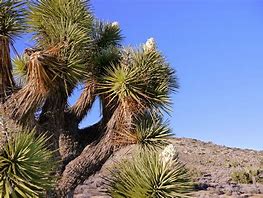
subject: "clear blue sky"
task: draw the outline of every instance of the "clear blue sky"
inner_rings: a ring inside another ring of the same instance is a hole
[[[179,92],[173,96],[173,112],[169,118],[171,126],[175,134],[180,137],[189,137],[230,146],[263,150],[263,11],[263,1],[258,0],[131,0],[92,0],[91,4],[95,15],[99,18],[108,21],[118,21],[123,31],[125,45],[130,44],[136,46],[144,42],[150,37],[154,37],[158,44],[159,49],[163,52],[173,67],[177,70],[180,86]],[[92,122],[98,119],[97,114],[93,113],[91,117],[86,118]],[[94,113],[99,107],[97,103]],[[82,126],[88,124],[84,122]]]

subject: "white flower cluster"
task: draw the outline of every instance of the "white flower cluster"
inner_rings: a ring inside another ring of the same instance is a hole
[[[169,144],[169,145],[164,148],[164,149],[160,154],[160,159],[163,164],[171,164],[176,154],[176,152],[175,148],[173,144]]]
[[[116,21],[114,22],[112,22],[111,25],[113,27],[119,27],[119,23]]]
[[[152,38],[149,38],[143,46],[143,49],[146,51],[151,51],[156,49],[156,43],[154,39],[155,38],[150,37]]]

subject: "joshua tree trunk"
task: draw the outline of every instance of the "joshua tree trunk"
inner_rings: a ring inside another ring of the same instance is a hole
[[[90,145],[87,146],[81,153],[81,154],[69,163],[68,163],[63,172],[62,177],[58,183],[58,189],[61,194],[61,196],[64,196],[68,194],[73,191],[75,187],[79,184],[80,181],[82,181],[89,176],[100,169],[107,159],[109,158],[113,151],[113,146],[111,142],[111,131],[107,131],[106,133],[101,136],[103,137],[101,137]]]
[[[35,120],[35,125],[31,124],[32,128],[35,126],[38,134],[45,133],[50,137],[49,145],[52,150],[58,150],[55,154],[56,160],[61,161],[57,170],[57,174],[60,178],[57,184],[56,191],[48,196],[53,197],[61,198],[66,197],[70,197],[76,186],[84,181],[89,176],[99,170],[112,153],[114,149],[112,139],[114,124],[110,127],[108,126],[110,122],[108,122],[111,117],[107,119],[105,117],[97,123],[84,129],[78,129],[78,124],[79,122],[77,117],[69,111],[63,111],[65,103],[59,108],[51,108],[50,102],[54,105],[54,101],[52,99],[48,99],[44,105],[38,120]],[[16,92],[13,97],[6,101],[6,104],[13,104]],[[19,125],[25,126],[23,118],[22,119]],[[27,118],[25,122],[29,122]],[[20,89],[17,94],[21,91]]]

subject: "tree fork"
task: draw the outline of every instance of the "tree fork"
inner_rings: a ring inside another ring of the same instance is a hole
[[[62,175],[62,177],[58,182],[57,190],[59,194],[58,197],[65,197],[70,196],[77,185],[81,183],[88,177],[96,172],[100,170],[103,165],[111,155],[114,149],[113,145],[111,141],[113,132],[110,130],[106,130],[104,135],[99,139],[95,142],[85,148],[80,155],[70,162],[66,167]]]
[[[59,143],[59,150],[61,151],[64,146],[63,165],[63,170],[68,163],[73,160],[81,154],[85,147],[97,141],[102,137],[105,126],[104,128],[104,124],[103,119],[93,125],[87,127],[83,129],[77,129],[76,127],[72,126],[66,126],[66,129],[60,134]],[[65,116],[66,120],[69,117]]]
[[[89,81],[85,82],[85,86],[79,98],[76,102],[69,110],[70,113],[75,116],[78,123],[85,117],[91,108],[95,100],[96,96],[96,81],[94,80]]]

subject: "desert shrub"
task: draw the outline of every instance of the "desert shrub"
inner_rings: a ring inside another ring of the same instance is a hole
[[[164,147],[168,145],[169,143],[169,139],[171,138],[172,134],[167,122],[163,122],[161,118],[155,115],[151,115],[147,114],[145,115],[144,115],[138,119],[135,125],[135,132],[136,142],[140,148],[155,151]]]
[[[4,146],[0,154],[0,197],[21,197],[34,198],[43,196],[46,190],[50,189],[52,187],[54,180],[50,173],[54,170],[55,164],[52,159],[53,153],[46,148],[47,138],[43,135],[36,137],[36,134],[33,132],[23,132],[16,134],[10,138]]]
[[[192,183],[189,178],[186,168],[178,160],[178,155],[174,155],[173,151],[170,153],[169,148],[164,150],[161,154],[157,152],[151,152],[147,151],[135,152],[133,156],[129,159],[124,160],[120,162],[111,170],[111,175],[107,178],[108,184],[108,194],[115,198],[146,198],[150,197],[155,198],[162,198],[189,197],[188,193],[192,191]]]
[[[235,168],[243,166],[242,165],[240,162],[236,161],[232,161],[228,163],[227,166],[228,168],[232,168],[230,167]]]
[[[263,170],[259,169],[255,169],[247,168],[248,169],[243,169],[235,171],[233,171],[231,175],[231,179],[236,182],[242,184],[252,184],[254,182],[263,183],[263,179],[261,175],[263,174]]]
[[[236,182],[238,183],[247,184],[251,184],[252,182],[252,178],[249,172],[244,170],[240,170],[238,171],[234,171],[231,175],[231,179]]]
[[[196,167],[191,167],[193,168],[189,169],[188,173],[192,181],[198,181],[198,180],[201,176],[205,174],[205,173],[201,171],[201,170]]]

